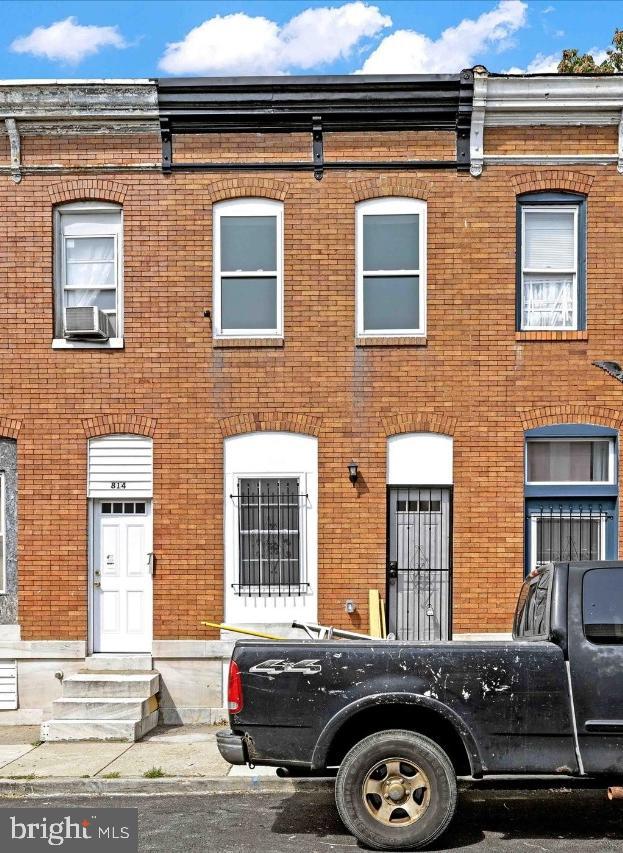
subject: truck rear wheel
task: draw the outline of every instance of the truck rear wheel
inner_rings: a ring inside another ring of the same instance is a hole
[[[421,849],[439,837],[451,822],[456,806],[457,792],[456,773],[446,753],[429,738],[407,730],[387,730],[370,735],[355,745],[344,758],[337,776],[335,793],[338,812],[347,829],[361,841],[374,849],[385,850]]]

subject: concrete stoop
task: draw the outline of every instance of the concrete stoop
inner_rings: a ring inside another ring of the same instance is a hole
[[[53,702],[53,718],[41,724],[41,740],[46,741],[116,741],[133,742],[139,740],[158,724],[158,707],[159,673],[152,669],[151,655],[96,655],[86,659],[85,669],[64,679],[62,697]]]

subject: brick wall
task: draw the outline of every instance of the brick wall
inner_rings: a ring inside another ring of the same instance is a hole
[[[387,435],[402,431],[437,429],[454,435],[454,630],[508,631],[523,564],[523,429],[540,424],[574,420],[620,426],[622,386],[590,364],[596,358],[620,358],[623,179],[613,166],[568,168],[489,167],[478,180],[451,170],[414,173],[328,172],[320,183],[309,173],[259,174],[126,172],[97,177],[86,174],[28,176],[17,186],[7,177],[0,179],[0,279],[3,283],[0,388],[0,434],[7,435],[18,420],[20,621],[25,639],[84,638],[87,620],[86,453],[88,436],[98,431],[147,431],[155,437],[155,636],[162,639],[207,636],[198,621],[222,619],[223,551],[222,437],[250,426],[314,429],[319,437],[319,524],[320,620],[365,629],[368,587],[385,585],[385,460]],[[285,345],[280,348],[215,348],[204,308],[211,308],[211,208],[214,201],[239,195],[268,195],[285,203]],[[55,199],[124,197],[125,242],[125,351],[52,351],[52,206]],[[394,194],[428,199],[428,332],[425,346],[356,346],[354,338],[354,208],[357,199]],[[520,190],[582,187],[588,191],[588,334],[577,340],[517,340],[515,332],[515,195]],[[30,137],[24,147],[29,162],[144,162],[158,157],[158,139],[100,138],[66,140]],[[426,133],[428,147],[394,134],[383,156],[447,156],[447,135]],[[265,157],[298,156],[302,140],[273,137],[262,144]],[[334,156],[368,157],[366,133],[336,142]],[[612,128],[574,139],[582,152],[611,144]],[[348,481],[346,463],[353,457],[360,463],[360,480],[355,490]],[[361,607],[351,620],[343,611],[345,598],[354,598]],[[186,141],[186,154],[199,155],[208,142]],[[562,147],[569,129],[555,132]],[[227,157],[250,155],[236,148]]]

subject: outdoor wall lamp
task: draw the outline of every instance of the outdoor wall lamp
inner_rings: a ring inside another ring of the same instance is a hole
[[[351,460],[351,461],[347,466],[349,474],[349,479],[353,486],[356,484],[358,477],[358,465],[356,462]]]
[[[347,599],[345,603],[345,611],[350,615],[354,614],[357,609],[357,605],[355,601],[351,599]]]

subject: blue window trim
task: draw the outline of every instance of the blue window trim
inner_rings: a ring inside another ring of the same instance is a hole
[[[609,516],[606,526],[606,559],[616,559],[618,554],[618,518],[619,514],[618,491],[619,472],[617,467],[615,483],[594,485],[578,484],[524,485],[525,501],[524,561],[526,573],[529,569],[530,551],[530,517],[539,511],[540,505],[557,507],[562,505],[563,510],[586,503],[593,503],[602,501]],[[615,465],[618,458],[618,449],[619,433],[616,429],[585,423],[567,423],[550,425],[526,430],[524,434],[524,447],[530,439],[541,438],[608,438],[615,440]]]
[[[587,301],[586,266],[586,196],[580,193],[566,192],[542,192],[540,193],[525,193],[517,196],[516,219],[516,330],[525,331],[522,327],[522,238],[522,211],[524,207],[544,205],[544,204],[576,206],[578,210],[578,260],[577,283],[578,318],[577,330],[586,330]],[[539,331],[533,329],[529,331]]]

